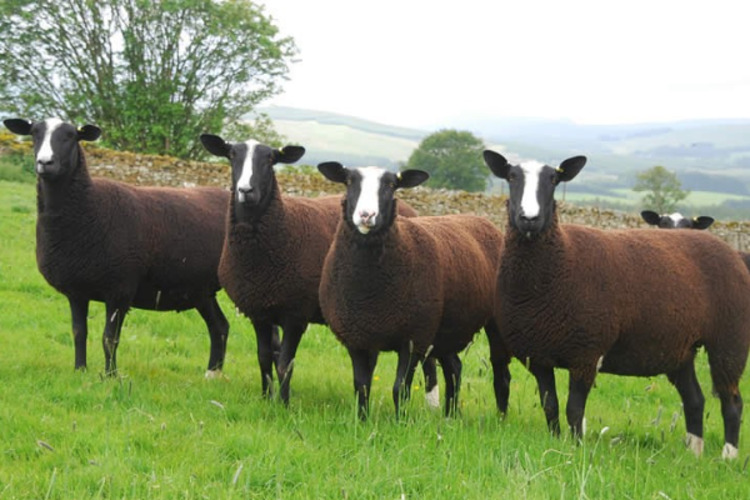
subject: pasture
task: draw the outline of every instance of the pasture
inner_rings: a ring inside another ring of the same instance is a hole
[[[727,462],[720,459],[723,436],[718,399],[712,398],[705,354],[698,355],[697,370],[706,399],[705,454],[697,459],[683,446],[684,420],[678,394],[664,377],[634,378],[599,375],[586,409],[588,427],[585,439],[578,445],[564,432],[561,440],[548,435],[534,380],[518,361],[513,361],[509,413],[504,421],[496,415],[486,341],[481,334],[462,356],[464,367],[460,417],[447,419],[424,405],[419,369],[404,419],[394,419],[391,386],[395,373],[395,354],[381,354],[373,384],[370,421],[357,420],[349,356],[326,327],[312,326],[304,336],[297,355],[290,407],[262,398],[252,328],[247,320],[237,316],[223,291],[219,300],[231,323],[224,380],[204,380],[209,343],[205,328],[197,312],[170,313],[131,311],[123,327],[116,378],[105,377],[101,341],[104,309],[93,303],[89,315],[88,372],[75,372],[68,303],[48,285],[37,271],[34,254],[35,186],[0,180],[0,499],[174,498],[280,498],[404,498],[569,498],[620,499],[747,498],[750,491],[750,427],[742,425],[738,460]],[[559,371],[557,384],[563,404],[567,397],[567,373]],[[741,387],[746,400],[750,397],[750,382],[746,372]]]

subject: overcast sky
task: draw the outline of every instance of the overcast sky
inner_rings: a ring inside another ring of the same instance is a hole
[[[454,0],[260,0],[284,35],[293,36],[299,49],[299,62],[293,64],[284,93],[265,103],[336,112],[396,125],[425,128],[450,127],[466,116],[567,118],[580,123],[626,123],[701,118],[750,118],[750,6],[743,0],[680,1],[666,0],[609,1],[605,0]]]

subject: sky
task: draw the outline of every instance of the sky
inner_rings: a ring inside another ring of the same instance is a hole
[[[565,119],[584,124],[638,123],[707,118],[750,118],[750,9],[743,0],[680,1],[666,0],[515,0],[258,0],[280,29],[280,35],[293,37],[299,50],[281,94],[263,103],[340,113],[392,125],[432,129],[458,127],[470,117],[485,119],[519,117]]]

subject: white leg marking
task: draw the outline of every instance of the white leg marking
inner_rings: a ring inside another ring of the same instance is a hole
[[[215,370],[207,370],[205,373],[205,378],[208,380],[212,380],[224,378],[222,371],[219,369]]]
[[[585,437],[587,428],[587,422],[585,417],[583,417],[582,420],[582,436],[580,437]]]
[[[730,459],[730,460],[738,458],[738,449],[730,443],[725,443],[722,452],[722,458],[725,459]]]
[[[687,433],[685,442],[687,447],[698,457],[702,456],[704,446],[704,442],[702,438],[697,436],[690,433]]]
[[[440,404],[439,385],[436,384],[434,388],[428,392],[425,393],[425,399],[427,404],[429,408],[434,409],[440,409]]]

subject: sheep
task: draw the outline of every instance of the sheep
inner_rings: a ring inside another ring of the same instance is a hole
[[[318,302],[318,291],[323,261],[333,239],[339,215],[341,195],[321,197],[316,199],[282,196],[273,168],[276,163],[294,163],[302,157],[305,151],[303,147],[289,145],[277,150],[253,140],[231,144],[217,135],[203,134],[200,138],[206,150],[213,155],[230,159],[232,171],[232,195],[226,219],[226,236],[219,266],[219,281],[239,310],[251,320],[257,336],[257,353],[261,374],[262,394],[267,397],[271,395],[272,365],[276,365],[281,401],[288,406],[293,363],[301,338],[309,323],[326,324]],[[425,365],[426,382],[433,391],[437,391],[435,366]],[[280,343],[272,331],[276,324],[283,329],[283,338]],[[401,215],[416,216],[415,212],[409,205],[403,205]]]
[[[86,370],[87,315],[90,301],[105,302],[106,320],[102,342],[105,358],[105,372],[114,376],[117,370],[116,353],[125,316],[131,308],[159,311],[179,311],[196,308],[207,325],[211,341],[207,377],[219,375],[224,363],[229,325],[216,300],[216,292],[220,289],[217,272],[224,233],[223,224],[215,220],[225,212],[229,196],[227,191],[215,188],[196,188],[190,189],[139,187],[90,176],[80,141],[95,141],[102,131],[92,124],[78,128],[57,118],[34,123],[21,119],[8,119],[3,122],[9,130],[19,135],[32,137],[37,178],[37,194],[36,257],[39,270],[49,284],[68,299],[71,312],[76,369]]]
[[[714,221],[713,217],[705,216],[700,216],[689,219],[676,212],[670,215],[665,215],[661,216],[653,211],[645,210],[640,213],[644,221],[651,225],[657,226],[661,228],[671,228],[706,229],[712,225]]]
[[[560,367],[569,370],[569,397],[565,414],[574,436],[582,437],[585,402],[598,371],[622,375],[649,376],[665,373],[680,395],[684,406],[688,446],[699,456],[703,449],[703,416],[704,398],[695,374],[694,357],[702,345],[707,351],[714,388],[721,401],[725,443],[721,456],[729,458],[737,457],[742,401],[738,384],[746,363],[750,341],[750,306],[746,299],[750,286],[750,277],[737,253],[715,236],[699,231],[657,231],[637,229],[607,231],[575,225],[559,225],[554,196],[556,185],[573,179],[587,162],[583,155],[567,159],[556,169],[534,161],[512,166],[502,155],[486,149],[483,157],[493,174],[509,182],[508,227],[497,283],[496,321],[514,356],[523,361],[536,379],[549,430],[559,434],[558,405],[553,368]]]
[[[676,212],[670,215],[664,215],[660,216],[655,211],[645,210],[640,213],[644,221],[651,225],[657,226],[662,229],[679,229],[681,228],[703,230],[708,228],[713,224],[714,220],[711,216],[700,216],[689,219]],[[739,251],[740,256],[748,269],[750,269],[750,253]]]
[[[416,360],[433,357],[440,361],[445,379],[445,414],[449,415],[456,411],[461,373],[461,362],[457,353],[466,347],[478,330],[484,327],[490,342],[497,406],[503,413],[507,410],[510,357],[500,339],[492,318],[495,282],[503,241],[501,232],[487,219],[469,215],[454,215],[412,218],[394,217],[397,201],[394,196],[397,189],[414,187],[425,181],[429,174],[419,170],[407,170],[397,174],[378,167],[346,168],[336,161],[318,164],[319,171],[330,180],[347,186],[341,217],[332,246],[325,260],[320,287],[320,305],[331,329],[348,351],[353,365],[354,385],[360,418],[366,419],[369,412],[369,396],[373,372],[380,351],[397,351],[398,367],[392,394],[398,418],[401,400],[408,399]]]

